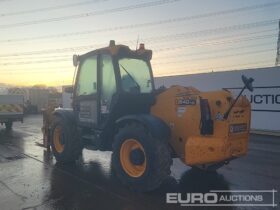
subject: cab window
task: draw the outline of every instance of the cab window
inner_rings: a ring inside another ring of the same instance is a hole
[[[76,92],[78,96],[85,95],[89,95],[93,94],[97,92],[97,56],[93,56],[88,58],[82,62],[79,73],[78,78],[77,88]]]
[[[128,58],[124,58],[119,60],[119,65],[121,77],[122,85],[122,89],[126,92],[132,92],[149,93],[152,91],[151,76],[149,67],[146,61],[145,61],[138,59]]]

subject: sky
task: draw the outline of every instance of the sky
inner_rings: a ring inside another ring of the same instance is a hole
[[[234,70],[269,66],[273,66],[275,62],[278,31],[278,20],[280,16],[280,0],[117,0],[17,0],[0,0],[0,83],[23,86],[42,84],[53,86],[67,85],[72,83],[74,72],[74,68],[72,64],[72,55],[85,53],[94,49],[107,46],[110,40],[115,40],[117,44],[127,45],[134,50],[138,39],[140,43],[145,43],[146,48],[153,50],[152,66],[155,76],[187,74],[216,71]]]

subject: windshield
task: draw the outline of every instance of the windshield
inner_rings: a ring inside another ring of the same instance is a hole
[[[139,59],[125,58],[123,58],[119,60],[119,65],[122,84],[122,87],[125,92],[148,93],[150,93],[152,90],[151,77],[149,68],[148,63],[144,61]]]

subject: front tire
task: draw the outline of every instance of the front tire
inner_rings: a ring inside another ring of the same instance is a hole
[[[51,140],[50,138],[50,143],[52,151],[57,161],[57,162],[64,163],[71,163],[77,160],[81,154],[82,152],[82,147],[75,122],[70,122],[65,120],[64,118],[55,116],[51,126],[50,134]]]
[[[113,145],[113,152],[112,157],[113,167],[116,173],[116,174],[123,184],[127,185],[133,190],[142,192],[154,190],[160,186],[163,181],[167,178],[170,173],[170,168],[172,161],[167,142],[165,139],[157,139],[152,136],[149,131],[139,124],[129,124],[119,130],[119,133],[115,137]]]

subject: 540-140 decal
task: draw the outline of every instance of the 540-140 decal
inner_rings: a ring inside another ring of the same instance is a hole
[[[176,98],[175,103],[175,104],[180,106],[191,105],[196,105],[196,98],[190,98],[184,97],[182,98]]]

